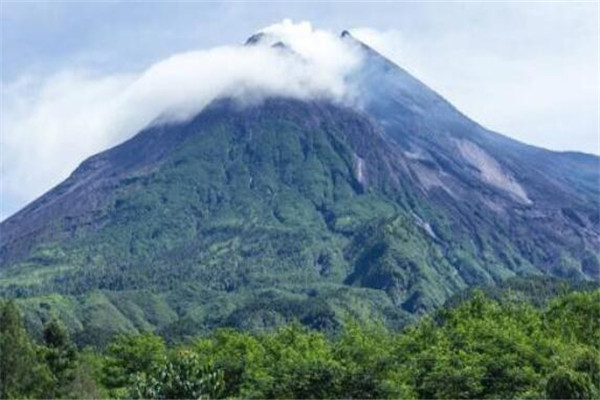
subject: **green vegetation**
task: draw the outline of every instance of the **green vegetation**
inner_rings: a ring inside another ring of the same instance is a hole
[[[563,238],[573,238],[573,251],[527,221],[513,222],[467,198],[448,204],[444,196],[434,201],[402,167],[398,152],[362,114],[332,105],[273,99],[258,107],[242,108],[216,104],[184,124],[158,126],[147,129],[128,142],[83,164],[66,184],[47,195],[44,227],[26,226],[43,218],[37,214],[33,221],[1,225],[6,242],[0,250],[0,298],[15,299],[31,331],[39,340],[46,320],[61,319],[76,344],[106,345],[115,334],[152,331],[171,340],[184,339],[222,327],[258,332],[298,320],[305,326],[329,332],[338,330],[347,318],[365,324],[382,321],[392,331],[443,305],[450,298],[470,286],[496,284],[516,276],[543,275],[559,251],[566,277],[583,277],[579,258],[584,257],[586,271],[598,267],[597,253],[582,253],[581,235],[558,229]],[[30,229],[35,235],[23,234],[21,239],[9,240],[12,230]]]
[[[378,324],[362,325],[348,320],[337,333],[327,334],[293,323],[260,334],[230,329],[219,329],[209,334],[167,345],[162,337],[150,333],[117,336],[104,348],[76,350],[60,321],[51,321],[45,325],[42,339],[35,341],[28,336],[13,301],[5,302],[1,308],[0,341],[0,398],[95,398],[99,397],[130,398],[533,398],[579,399],[597,398],[600,394],[600,290],[576,291],[553,298],[540,307],[507,295],[499,301],[477,290],[450,308],[446,308],[396,333]]]

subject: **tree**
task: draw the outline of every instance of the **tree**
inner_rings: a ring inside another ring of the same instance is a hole
[[[77,357],[76,368],[74,372],[74,378],[70,385],[68,392],[64,397],[78,399],[92,399],[109,398],[110,396],[101,384],[103,357],[94,350],[88,347],[78,352]]]
[[[203,359],[196,353],[188,349],[182,349],[174,353],[166,362],[149,372],[141,372],[136,375],[130,392],[132,397],[144,399],[149,398],[172,399],[206,399],[219,397],[223,390],[223,372],[215,369],[212,360]]]
[[[574,292],[564,296],[559,297],[551,302],[549,309],[546,314],[546,320],[551,329],[552,329],[566,341],[578,342],[600,349],[600,289],[593,292]]]
[[[212,359],[216,368],[223,371],[224,379],[224,397],[261,397],[263,387],[269,384],[270,377],[265,371],[265,349],[257,336],[246,332],[240,332],[229,329],[217,330],[212,336],[194,340],[193,350],[203,357]]]
[[[50,397],[58,397],[70,390],[70,386],[74,379],[77,366],[77,355],[75,347],[70,340],[67,330],[58,320],[53,320],[45,326],[43,333],[43,337],[46,347],[44,350],[45,356],[45,360],[54,378],[55,383]]]
[[[594,391],[593,386],[589,377],[583,374],[563,368],[561,368],[549,376],[546,386],[546,396],[550,399],[588,399],[593,398]]]
[[[262,342],[266,352],[266,372],[271,378],[269,387],[265,388],[261,397],[276,398],[341,398],[342,367],[334,356],[331,344],[322,333],[310,331],[296,323],[289,326],[278,329],[275,333],[265,336]]]
[[[596,350],[592,349],[588,349],[588,350],[576,358],[574,368],[579,373],[587,374],[592,382],[596,387],[596,391],[600,392],[600,353]]]
[[[1,305],[0,316],[0,398],[18,398],[44,396],[47,388],[49,388],[52,380],[51,375],[45,364],[39,362],[38,355],[39,350],[27,335],[19,312],[14,302],[10,301]]]
[[[166,348],[163,339],[153,334],[149,333],[140,335],[123,335],[118,337],[109,345],[105,364],[103,370],[103,376],[102,380],[106,387],[111,390],[111,397],[129,397],[128,389],[134,382],[136,376],[142,373],[152,375],[158,367],[164,363],[166,359]]]

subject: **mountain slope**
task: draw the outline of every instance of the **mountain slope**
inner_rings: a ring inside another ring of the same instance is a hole
[[[566,259],[584,259],[584,274],[597,279],[600,274],[598,267],[598,199],[600,195],[600,159],[596,156],[574,153],[558,153],[526,145],[485,129],[463,115],[445,100],[406,72],[361,43],[370,60],[358,75],[365,110],[381,124],[387,136],[399,144],[405,155],[411,159],[410,169],[427,192],[427,197],[450,208],[449,213],[460,217],[462,226],[471,226],[481,231],[487,229],[503,232],[536,267],[560,274],[570,274],[574,271],[565,271]],[[343,37],[347,40],[353,40],[347,32]],[[543,242],[561,245],[544,246]]]
[[[598,157],[552,152],[522,144],[478,126],[418,80],[345,33],[341,38],[362,48],[364,62],[351,78],[361,93],[358,105],[350,106],[323,100],[304,101],[274,97],[257,104],[242,106],[232,99],[217,100],[190,121],[152,126],[122,144],[88,159],[64,182],[0,225],[0,295],[20,298],[31,325],[37,326],[52,313],[62,316],[83,342],[103,342],[115,332],[153,329],[177,338],[223,324],[256,330],[295,318],[320,329],[335,329],[346,315],[361,319],[380,319],[398,327],[417,314],[433,309],[469,285],[496,283],[515,275],[548,274],[577,278],[596,278],[600,271],[598,259]]]

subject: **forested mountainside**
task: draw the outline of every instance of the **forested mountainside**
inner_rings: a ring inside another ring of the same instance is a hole
[[[89,158],[64,182],[0,224],[0,297],[16,299],[29,325],[39,330],[48,319],[59,317],[79,343],[106,344],[116,333],[153,331],[171,337],[190,337],[222,326],[258,331],[294,320],[325,331],[338,331],[347,317],[363,322],[382,321],[390,328],[398,328],[441,305],[463,289],[476,285],[494,285],[516,276],[554,276],[577,280],[599,279],[599,158],[591,155],[553,152],[523,144],[479,126],[410,74],[345,33],[339,38],[360,47],[365,61],[351,77],[361,96],[351,105],[322,99],[304,100],[276,97],[248,105],[226,98],[216,100],[188,122],[154,124],[118,146]],[[248,45],[262,45],[260,36]]]

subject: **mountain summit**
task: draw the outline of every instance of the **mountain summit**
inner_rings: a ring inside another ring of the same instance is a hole
[[[319,329],[335,329],[345,317],[383,320],[398,327],[417,315],[440,306],[454,294],[472,285],[497,283],[514,276],[549,275],[579,279],[598,279],[600,219],[598,207],[599,157],[586,154],[550,151],[524,144],[488,130],[474,122],[417,79],[344,31],[338,40],[352,42],[363,61],[346,79],[353,86],[356,100],[348,103],[319,98],[305,99],[272,96],[243,106],[233,98],[218,98],[189,121],[151,125],[126,142],[87,159],[64,182],[0,224],[0,295],[18,298],[32,326],[38,326],[51,315],[60,315],[81,342],[103,341],[115,332],[152,329],[178,338],[220,325],[259,329],[294,319]],[[246,41],[250,47],[265,39],[259,33]],[[288,43],[278,38],[269,44],[288,48]]]

